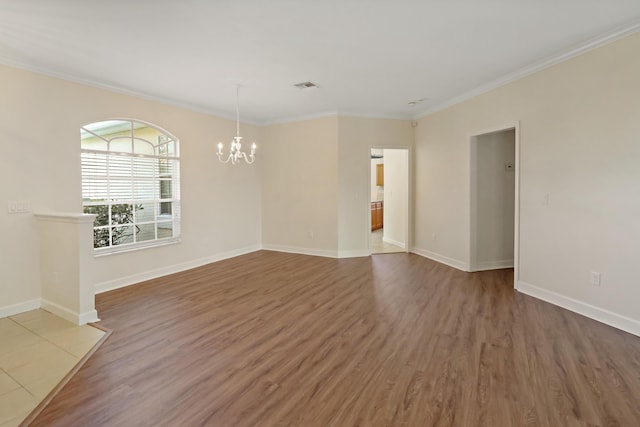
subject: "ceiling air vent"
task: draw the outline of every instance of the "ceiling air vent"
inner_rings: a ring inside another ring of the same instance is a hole
[[[305,81],[307,82],[303,82],[293,85],[296,87],[300,89],[315,88],[319,87],[314,83],[309,81]]]

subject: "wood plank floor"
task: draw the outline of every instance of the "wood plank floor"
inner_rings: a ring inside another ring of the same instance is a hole
[[[411,254],[392,254],[350,259],[334,259],[261,251],[97,296],[97,306],[103,325],[114,333],[33,422],[35,426],[562,426],[640,426],[640,338],[513,291],[511,269],[468,274]]]

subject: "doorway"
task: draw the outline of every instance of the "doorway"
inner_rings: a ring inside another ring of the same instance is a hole
[[[469,271],[477,271],[508,268],[514,268],[514,286],[517,282],[518,270],[519,190],[519,139],[518,124],[479,133],[470,137],[470,198]]]
[[[370,230],[369,249],[372,254],[407,252],[409,247],[408,241],[409,189],[409,149],[393,149],[371,148],[370,153],[371,160],[370,181]]]

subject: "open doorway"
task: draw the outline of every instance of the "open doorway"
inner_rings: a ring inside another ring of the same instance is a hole
[[[409,246],[407,240],[408,235],[409,191],[409,156],[408,149],[389,149],[371,148],[371,176],[370,181],[371,195],[370,199],[371,205],[370,223],[371,227],[369,247],[372,254],[406,252]]]
[[[507,268],[514,268],[514,284],[518,278],[519,181],[519,151],[518,124],[484,132],[471,136],[470,144],[470,224],[469,247],[469,271],[476,271]]]

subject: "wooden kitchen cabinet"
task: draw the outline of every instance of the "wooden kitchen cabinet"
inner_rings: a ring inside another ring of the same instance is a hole
[[[371,232],[378,229],[383,228],[384,218],[384,204],[382,200],[377,202],[371,202]]]
[[[376,185],[379,186],[384,186],[384,164],[377,164],[376,167]]]

